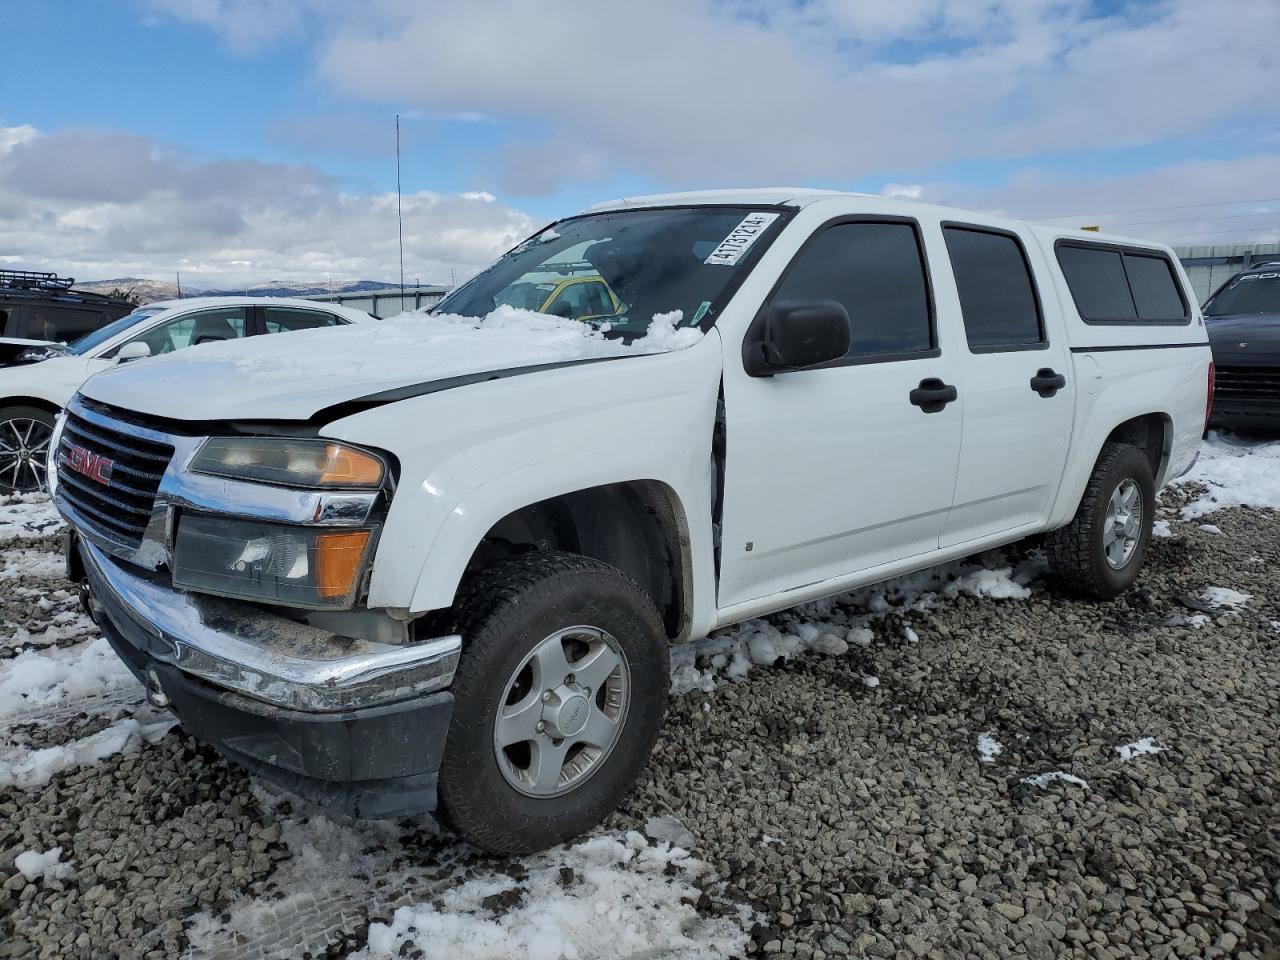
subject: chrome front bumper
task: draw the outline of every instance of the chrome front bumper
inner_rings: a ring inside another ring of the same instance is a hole
[[[265,703],[296,710],[319,712],[344,711],[397,702],[446,688],[451,682],[460,656],[461,638],[455,634],[411,645],[395,645],[344,637],[271,614],[251,605],[180,592],[125,569],[95,545],[79,537],[77,541],[96,616],[106,615],[129,642],[153,659],[172,665],[188,675]]]

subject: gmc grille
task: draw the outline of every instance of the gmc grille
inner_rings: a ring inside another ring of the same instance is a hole
[[[1216,370],[1214,395],[1216,399],[1228,400],[1245,399],[1272,400],[1280,401],[1280,367],[1266,367],[1218,366]]]
[[[149,520],[161,478],[174,452],[173,446],[139,438],[124,431],[86,420],[68,411],[57,454],[58,493],[94,531],[111,540],[133,548],[140,545]]]

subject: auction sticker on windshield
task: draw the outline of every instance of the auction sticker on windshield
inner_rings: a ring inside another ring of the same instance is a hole
[[[752,212],[741,221],[705,260],[704,264],[734,265],[756,240],[780,214],[765,212]]]

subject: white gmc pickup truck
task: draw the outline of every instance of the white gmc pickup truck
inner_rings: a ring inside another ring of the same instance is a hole
[[[298,793],[364,817],[435,809],[464,836],[489,851],[530,851],[582,833],[612,809],[642,769],[662,721],[669,684],[669,648],[730,624],[1040,533],[1063,588],[1107,600],[1137,578],[1150,538],[1156,489],[1192,466],[1205,422],[1213,372],[1204,324],[1184,275],[1169,248],[878,197],[786,188],[646,197],[605,204],[541,230],[448,297],[430,317],[227,343],[118,367],[88,379],[57,424],[50,472],[56,504],[69,525],[68,562],[100,627],[158,704],[173,709],[187,732]]]

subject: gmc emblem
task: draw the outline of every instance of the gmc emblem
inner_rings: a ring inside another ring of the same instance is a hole
[[[64,461],[70,469],[103,485],[109,485],[114,465],[114,460],[88,450],[74,443],[64,442]]]

